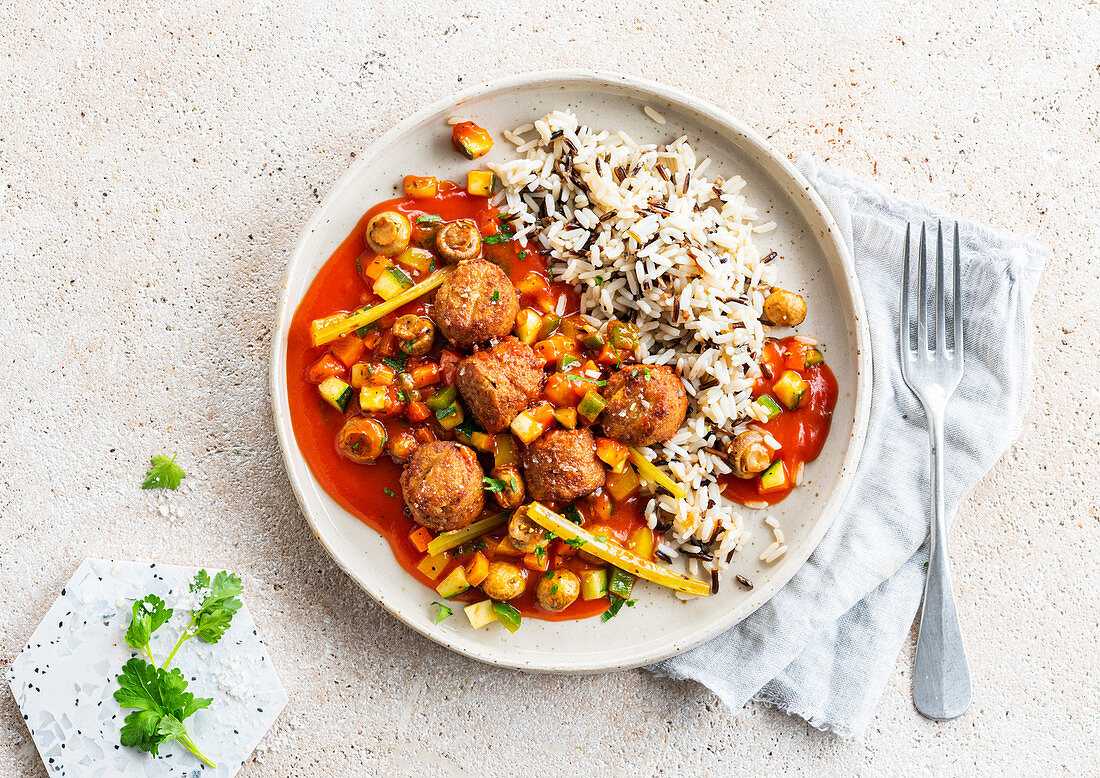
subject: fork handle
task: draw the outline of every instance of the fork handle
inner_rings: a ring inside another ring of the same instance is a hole
[[[943,467],[944,445],[942,408],[930,409],[926,407],[931,447],[931,476],[932,506],[930,552],[914,665],[913,694],[916,707],[926,717],[939,720],[953,719],[965,712],[971,701],[971,679],[954,598],[947,551],[947,531],[943,491]]]

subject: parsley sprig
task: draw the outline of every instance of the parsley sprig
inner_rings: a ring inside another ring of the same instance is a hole
[[[610,607],[602,614],[601,618],[602,622],[606,622],[618,614],[624,604],[633,608],[637,601],[636,599],[626,599],[609,592]]]
[[[142,490],[167,488],[175,491],[186,476],[184,470],[174,462],[178,454],[174,453],[170,458],[164,455],[155,456],[151,458],[151,465],[142,484]]]
[[[188,640],[196,637],[208,643],[217,643],[225,633],[242,602],[236,597],[243,589],[241,579],[222,570],[212,580],[206,570],[201,570],[192,581],[189,591],[202,597],[198,608],[191,610],[191,619],[161,667],[157,667],[150,645],[152,635],[172,618],[174,611],[159,597],[151,593],[133,604],[131,622],[124,636],[125,642],[132,648],[143,653],[148,660],[138,657],[130,658],[117,678],[120,688],[113,694],[121,707],[137,709],[126,716],[120,735],[121,745],[137,748],[157,756],[161,745],[176,740],[212,769],[217,766],[194,745],[183,722],[197,711],[210,706],[213,698],[199,698],[187,690],[188,682],[179,668],[167,669],[178,649]]]

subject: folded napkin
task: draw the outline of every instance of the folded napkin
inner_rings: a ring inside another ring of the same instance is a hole
[[[790,582],[744,622],[696,649],[647,668],[658,674],[699,681],[735,711],[752,698],[806,719],[811,725],[846,738],[860,737],[869,723],[921,601],[928,550],[930,504],[927,430],[920,404],[902,380],[898,356],[898,312],[905,223],[955,218],[887,194],[870,184],[804,155],[797,165],[830,209],[852,254],[865,302],[873,355],[873,393],[866,443],[849,495],[818,548]],[[948,516],[1018,436],[1030,384],[1030,305],[1048,249],[959,219],[963,268],[965,372],[946,414],[945,498]]]

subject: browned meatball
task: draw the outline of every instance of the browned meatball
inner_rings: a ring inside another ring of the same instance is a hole
[[[576,601],[581,592],[580,580],[575,573],[567,570],[551,572],[540,576],[536,588],[536,597],[539,604],[545,609],[552,612],[560,612]]]
[[[766,318],[776,325],[793,327],[802,323],[805,319],[807,312],[807,306],[805,300],[798,294],[779,288],[773,288],[770,293],[765,299],[763,306],[763,311]]]
[[[491,348],[475,352],[461,362],[458,369],[455,384],[467,406],[480,425],[490,432],[498,432],[506,429],[511,422],[540,392],[544,377],[542,362],[531,348],[510,335]]]
[[[402,496],[415,521],[438,532],[462,528],[474,521],[484,508],[484,493],[482,487],[483,471],[473,450],[459,443],[444,441],[432,441],[419,447],[409,460],[400,477]]]
[[[526,485],[529,496],[536,500],[570,502],[597,489],[604,484],[606,474],[604,467],[596,455],[594,437],[588,429],[569,430],[555,429],[549,431],[528,446],[524,451],[523,458]]]
[[[435,296],[435,311],[436,321],[441,331],[452,343],[461,348],[467,348],[495,337],[502,337],[511,331],[519,310],[519,299],[515,288],[503,270],[489,261],[478,259],[460,264],[442,283]]]
[[[684,422],[688,406],[688,398],[681,380],[669,366],[636,365],[622,369],[610,377],[603,391],[607,404],[599,419],[607,436],[629,445],[646,446],[666,441],[674,435]]]

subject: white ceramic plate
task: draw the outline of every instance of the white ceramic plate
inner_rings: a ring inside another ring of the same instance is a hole
[[[277,314],[270,369],[274,415],[285,464],[298,501],[322,544],[341,568],[390,612],[429,638],[460,653],[493,664],[526,670],[580,673],[635,667],[687,650],[733,626],[755,610],[795,574],[823,537],[845,494],[860,455],[869,407],[870,361],[862,302],[850,259],[830,215],[798,171],[753,131],[718,108],[678,91],[625,76],[571,71],[525,74],[473,88],[409,117],[380,138],[336,184],[307,226],[291,259]],[[498,140],[487,160],[505,158],[514,148],[499,133],[566,106],[592,127],[625,130],[641,142],[665,142],[685,133],[700,155],[714,158],[708,176],[741,174],[749,183],[746,193],[763,215],[778,222],[778,230],[759,237],[759,248],[779,250],[781,285],[805,293],[810,314],[799,330],[825,344],[827,360],[839,380],[839,395],[829,439],[819,459],[807,466],[804,485],[770,511],[744,511],[751,540],[737,556],[718,595],[683,603],[667,590],[639,580],[637,605],[604,624],[597,618],[563,623],[528,619],[514,635],[497,625],[474,631],[460,611],[440,625],[433,624],[437,594],[409,577],[396,562],[385,540],[326,495],[312,476],[296,444],[289,415],[285,373],[288,330],[294,311],[317,271],[371,205],[395,196],[404,174],[417,173],[461,180],[471,164],[451,149],[447,118],[458,115],[488,128]],[[770,513],[781,521],[790,551],[776,563],[767,566],[757,559],[773,538],[763,519]],[[653,122],[642,110],[648,104],[668,119],[664,126]],[[738,572],[755,583],[751,592],[733,581]]]

